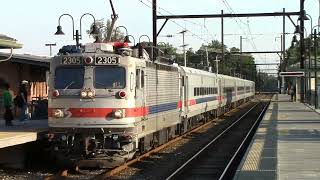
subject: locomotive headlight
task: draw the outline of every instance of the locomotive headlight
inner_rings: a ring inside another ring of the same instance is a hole
[[[88,91],[87,93],[87,97],[92,98],[94,97],[94,92],[92,91]]]
[[[61,138],[62,141],[66,141],[67,140],[67,136],[66,135],[62,135]]]
[[[53,116],[56,118],[63,118],[64,116],[64,111],[61,109],[57,109],[53,110]]]
[[[90,88],[88,89],[83,89],[80,94],[82,98],[94,98],[95,94],[94,90],[91,90]]]
[[[88,94],[87,91],[82,91],[81,93],[81,97],[86,98]]]
[[[113,114],[115,118],[124,118],[125,116],[125,110],[124,109],[121,109],[114,111]]]

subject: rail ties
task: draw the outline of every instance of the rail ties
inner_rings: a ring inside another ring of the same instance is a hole
[[[43,179],[46,180],[67,180],[68,178],[68,170],[60,170],[59,172],[53,175],[49,176]]]
[[[238,164],[241,160],[241,158],[250,142],[253,135],[264,113],[268,106],[269,103],[264,100],[258,103],[228,127],[221,133],[199,151],[196,154],[169,176],[165,179],[220,179],[231,179],[233,176]]]

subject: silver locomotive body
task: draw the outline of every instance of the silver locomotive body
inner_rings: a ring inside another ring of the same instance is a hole
[[[144,52],[145,58],[138,58],[123,54],[130,53],[136,53],[124,48],[122,55],[107,50],[101,51],[102,44],[90,44],[89,52],[77,53],[70,53],[54,57],[51,64],[49,98],[49,126],[54,137],[52,150],[55,157],[62,161],[69,160],[90,166],[108,167],[123,163],[126,159],[130,159],[138,149],[143,138],[162,129],[179,123],[179,103],[180,99],[179,88],[179,75],[178,68],[172,66],[152,63]]]
[[[50,69],[49,110],[49,126],[52,132],[52,153],[59,161],[69,161],[80,166],[86,166],[113,167],[121,164],[132,157],[138,152],[144,152],[169,140],[189,130],[198,122],[220,114],[228,107],[248,99],[254,95],[254,83],[246,80],[215,74],[200,70],[155,62],[150,61],[149,57],[144,49],[132,48],[121,48],[114,50],[106,44],[87,44],[84,50],[73,52],[64,52],[53,58]],[[247,88],[248,86],[249,91],[241,92]]]

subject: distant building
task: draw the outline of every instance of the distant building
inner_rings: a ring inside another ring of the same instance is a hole
[[[10,86],[16,96],[18,91],[19,83],[23,80],[27,80],[29,83],[29,91],[28,97],[29,101],[34,100],[43,99],[48,97],[48,88],[46,82],[46,72],[49,71],[49,63],[50,58],[46,57],[37,56],[26,54],[21,55],[19,54],[13,54],[12,58],[8,61],[0,62],[0,88],[6,82],[10,84]],[[0,60],[8,57],[11,55],[8,53],[0,53]],[[2,99],[2,92],[0,89],[0,95],[0,99]],[[1,101],[0,103],[0,109],[3,109]]]

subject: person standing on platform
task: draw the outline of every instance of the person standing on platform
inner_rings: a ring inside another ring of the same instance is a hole
[[[10,87],[8,83],[7,82],[4,86],[5,90],[4,88],[3,95],[5,111],[4,115],[5,123],[6,126],[10,126],[14,125],[12,123],[13,118],[12,107],[12,96],[9,90]]]
[[[28,101],[27,96],[28,98],[28,93],[27,89],[28,81],[24,80],[23,80],[20,85],[19,89],[18,96],[21,96],[18,98],[21,98],[21,107],[20,116],[19,120],[24,123],[28,120]]]
[[[290,95],[291,95],[292,82],[291,84],[290,80],[288,84],[287,94]]]

